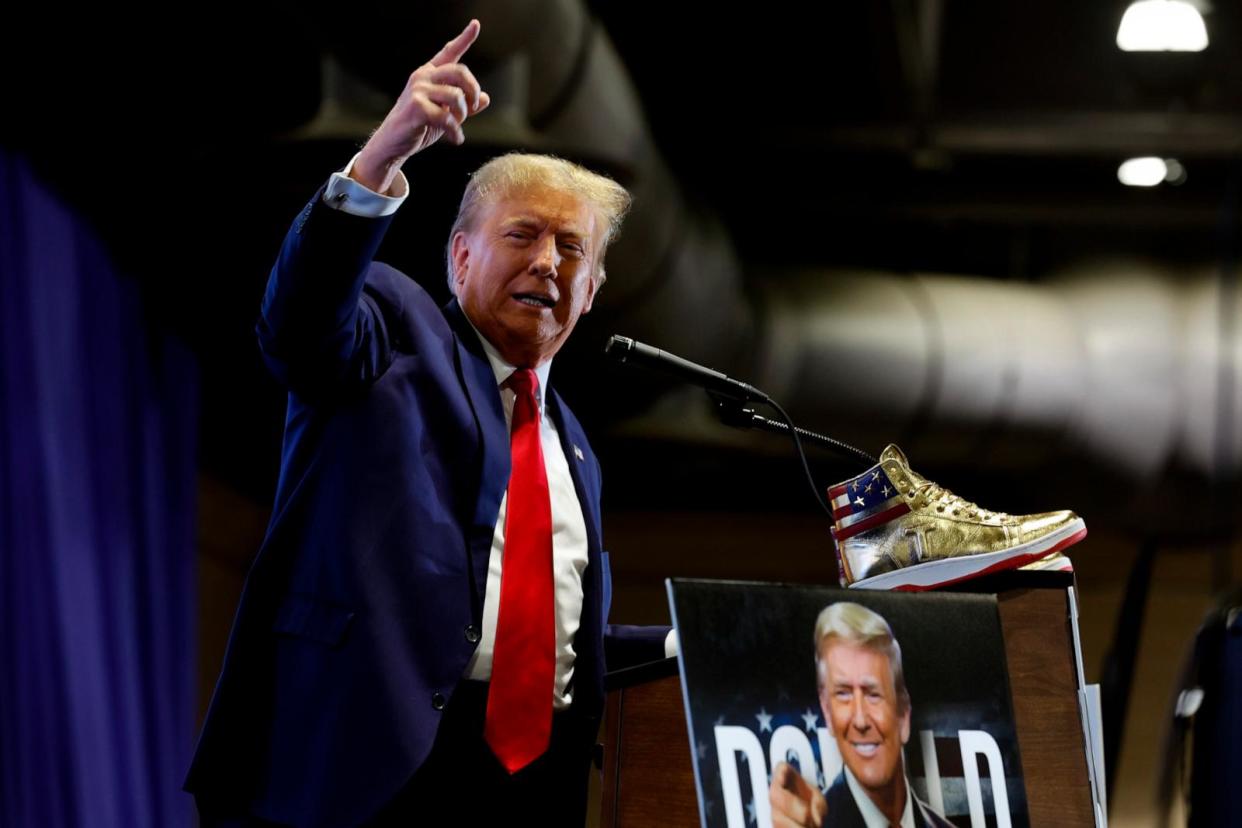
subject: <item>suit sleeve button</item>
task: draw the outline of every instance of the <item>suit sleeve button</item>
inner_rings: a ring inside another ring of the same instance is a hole
[[[446,698],[439,692],[433,694],[431,702],[433,709],[438,711],[443,710],[446,704]]]
[[[481,637],[480,633],[477,627],[472,624],[465,627],[465,639],[471,643],[478,643]]]

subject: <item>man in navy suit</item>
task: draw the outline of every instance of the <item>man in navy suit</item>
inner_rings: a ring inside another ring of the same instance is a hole
[[[825,794],[810,784],[786,762],[775,765],[769,795],[774,828],[951,828],[951,824],[915,796],[906,776],[903,749],[910,736],[911,703],[903,672],[900,646],[886,620],[874,611],[853,602],[837,602],[826,607],[817,618],[814,637],[820,706],[834,736],[844,766]]]
[[[303,826],[481,824],[529,816],[552,825],[583,823],[588,764],[602,708],[604,669],[663,657],[672,646],[668,629],[607,626],[611,582],[600,533],[600,468],[578,421],[547,383],[549,365],[604,281],[604,253],[629,203],[620,185],[560,159],[515,154],[492,160],[472,177],[450,236],[447,265],[456,298],[441,309],[409,277],[371,259],[409,186],[400,170],[407,159],[443,137],[462,144],[464,122],[490,101],[461,59],[480,29],[474,22],[411,76],[404,93],[361,152],[312,199],[287,235],[264,298],[258,334],[265,361],[290,393],[280,480],[268,535],[249,573],[223,667],[185,786],[196,796],[203,824]]]

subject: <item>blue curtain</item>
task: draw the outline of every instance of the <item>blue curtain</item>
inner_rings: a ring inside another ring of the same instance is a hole
[[[17,828],[175,826],[192,824],[192,802],[179,790],[194,739],[195,635],[194,527],[197,378],[189,349],[148,323],[137,283],[119,273],[88,224],[39,182],[26,160],[0,150],[0,826]]]

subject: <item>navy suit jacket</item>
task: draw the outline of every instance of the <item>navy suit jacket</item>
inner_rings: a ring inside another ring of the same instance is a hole
[[[455,301],[440,309],[412,279],[372,259],[391,219],[362,219],[324,206],[318,193],[289,231],[267,287],[257,333],[270,371],[290,390],[280,478],[268,533],[247,577],[223,666],[185,785],[213,814],[245,813],[296,826],[355,825],[376,812],[400,790],[430,752],[443,707],[452,695],[476,646],[494,526],[510,470],[509,440],[497,383],[477,337]],[[605,659],[615,668],[662,657],[666,629],[607,626],[611,587],[600,531],[600,469],[582,427],[553,390],[545,402],[562,441],[588,530],[588,563],[583,576],[584,603],[575,645],[572,715],[596,724],[602,709]]]

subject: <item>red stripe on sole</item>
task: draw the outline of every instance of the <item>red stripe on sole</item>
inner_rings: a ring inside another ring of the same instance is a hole
[[[988,567],[932,584],[904,584],[887,588],[890,591],[915,592],[929,591],[952,585],[963,581],[1022,566],[1044,558],[1077,543],[1087,536],[1086,527],[1055,544],[1048,549],[1024,555],[1019,555],[1001,560]]]

